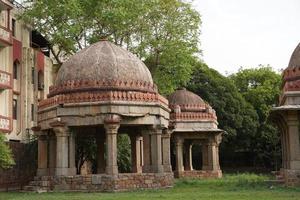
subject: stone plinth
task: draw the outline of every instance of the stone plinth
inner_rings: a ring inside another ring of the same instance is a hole
[[[100,192],[105,191],[111,192],[118,191],[126,191],[138,189],[149,189],[164,188],[168,188],[173,186],[173,173],[142,173],[144,174],[136,173],[130,173],[126,174],[120,174],[113,176],[102,174],[87,175],[65,176],[43,176],[35,177],[35,180],[30,183],[30,185],[25,188],[25,190],[38,191],[76,191],[80,191],[91,192],[96,191]]]
[[[193,178],[198,179],[217,178],[221,178],[222,176],[222,171],[220,170],[208,171],[210,170],[191,170],[193,171],[189,171],[175,172],[174,175],[177,178]]]

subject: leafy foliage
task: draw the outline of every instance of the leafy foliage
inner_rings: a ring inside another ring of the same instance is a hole
[[[5,169],[11,168],[15,163],[13,157],[11,150],[8,146],[9,145],[5,144],[5,140],[4,135],[0,133],[0,168]]]
[[[192,79],[188,86],[189,90],[193,91],[207,101],[216,111],[220,128],[224,129],[227,133],[223,138],[221,154],[226,152],[230,155],[237,151],[243,151],[251,148],[249,138],[255,134],[258,126],[258,117],[253,107],[247,102],[245,100],[232,81],[228,78],[223,76],[216,71],[210,68],[206,64],[198,63]]]
[[[281,77],[278,73],[274,72],[270,66],[264,66],[260,65],[258,68],[246,69],[241,69],[235,74],[230,77],[238,88],[240,92],[244,97],[255,109],[259,117],[259,125],[258,129],[256,133],[252,139],[252,143],[251,145],[253,150],[257,156],[256,162],[263,163],[267,166],[275,165],[279,168],[278,163],[280,163],[281,154],[280,147],[280,137],[279,130],[272,123],[268,121],[268,117],[272,106],[276,104],[279,98],[281,81]]]
[[[131,148],[130,139],[128,135],[126,134],[119,134],[117,140],[117,160],[119,172],[123,173],[127,173],[131,171]]]
[[[76,164],[77,174],[80,174],[81,170],[82,167],[85,162],[88,161],[92,163],[92,170],[95,174],[96,170],[96,163],[97,145],[95,139],[91,137],[76,137],[76,147],[75,160]]]
[[[117,44],[122,46],[133,52],[145,61],[153,75],[155,81],[158,85],[161,92],[167,94],[171,92],[179,86],[184,85],[189,81],[193,68],[193,64],[196,54],[200,53],[199,46],[199,40],[200,26],[201,22],[199,13],[191,6],[191,4],[181,0],[112,0],[108,1],[90,0],[50,0],[25,0],[26,11],[19,17],[27,22],[31,23],[50,43],[50,49],[59,64],[71,55],[90,44],[97,41],[101,38],[105,37]]]

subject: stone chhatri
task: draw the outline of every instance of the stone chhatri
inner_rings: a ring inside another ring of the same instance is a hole
[[[218,153],[223,131],[217,128],[217,118],[214,110],[197,95],[183,88],[176,91],[168,97],[171,109],[170,120],[170,130],[172,133],[172,139],[174,140],[176,151],[176,167],[175,176],[180,177],[206,178],[211,177],[221,177],[222,175],[219,164],[219,157]],[[192,146],[201,144],[202,150],[202,170],[194,170],[192,163]]]
[[[292,54],[289,62],[289,66],[284,70],[282,78],[283,78],[282,91],[279,101],[279,105],[273,108],[270,117],[278,126],[281,133],[282,155],[282,166],[277,176],[280,181],[284,181],[288,185],[300,185],[300,134],[299,130],[300,125],[299,120],[300,122],[299,114],[300,106],[300,42]]]
[[[38,127],[35,133],[38,137],[38,168],[36,180],[31,183],[46,190],[56,190],[115,191],[142,188],[161,188],[173,186],[173,178],[169,153],[161,154],[170,150],[170,136],[167,132],[170,110],[168,106],[168,100],[159,94],[149,71],[142,61],[129,52],[105,40],[101,40],[71,57],[59,70],[54,86],[50,88],[50,92],[47,99],[40,101],[38,109]],[[91,137],[96,140],[97,150],[95,157],[97,161],[97,175],[76,175],[75,156],[76,149],[75,140],[81,137]],[[117,152],[117,134],[127,134],[131,141],[131,158],[132,172],[125,175],[118,173]],[[46,187],[40,184],[42,179],[46,179]],[[87,180],[82,182],[77,180]]]

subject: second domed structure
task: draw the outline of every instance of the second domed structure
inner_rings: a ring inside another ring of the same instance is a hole
[[[180,88],[168,97],[171,110],[170,119],[170,128],[172,132],[172,139],[175,144],[176,150],[176,168],[175,175],[178,177],[191,177],[195,178],[214,177],[221,177],[222,175],[219,164],[219,154],[218,150],[221,140],[223,131],[218,128],[216,113],[209,104],[204,101],[201,97],[189,91],[184,88]],[[198,166],[198,170],[194,170],[192,160],[192,145],[201,145],[202,149],[202,155],[198,155],[197,157],[202,158],[202,166]]]

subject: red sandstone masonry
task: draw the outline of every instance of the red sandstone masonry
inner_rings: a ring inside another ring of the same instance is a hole
[[[41,101],[39,104],[39,109],[43,109],[44,108],[49,107],[60,104],[69,103],[93,102],[104,101],[133,101],[140,102],[138,101],[147,102],[158,102],[165,105],[166,106],[168,106],[168,100],[163,97],[157,93],[145,93],[141,92],[123,91],[98,91],[96,92],[83,92],[67,94],[58,95]]]

